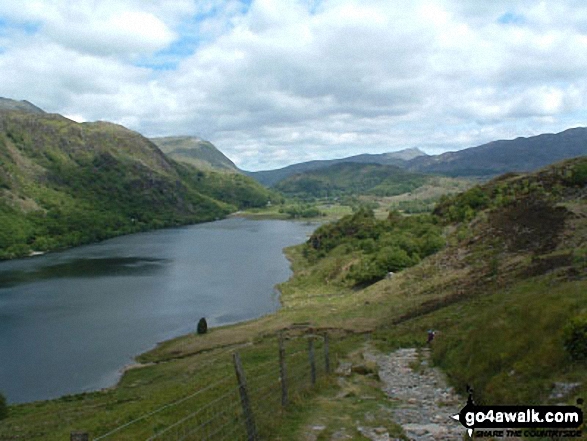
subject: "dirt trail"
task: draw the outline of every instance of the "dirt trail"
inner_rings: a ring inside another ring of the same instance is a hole
[[[464,426],[451,418],[465,405],[466,400],[456,394],[447,384],[443,373],[437,368],[431,367],[429,349],[404,348],[388,354],[380,353],[367,342],[361,350],[340,361],[336,371],[340,388],[338,393],[318,398],[312,417],[305,426],[301,439],[308,441],[342,441],[359,439],[375,441],[400,441],[408,439],[415,441],[461,441],[467,438]]]
[[[429,351],[425,349],[418,351],[413,348],[405,348],[386,355],[385,354],[365,353],[365,358],[376,362],[379,367],[379,376],[383,384],[382,389],[396,404],[392,413],[393,420],[401,426],[410,440],[420,441],[439,440],[462,440],[465,432],[463,426],[449,417],[456,414],[466,402],[447,385],[443,375],[438,368],[432,368],[429,363]]]

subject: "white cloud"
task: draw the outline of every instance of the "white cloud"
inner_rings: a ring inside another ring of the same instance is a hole
[[[304,160],[392,150],[416,146],[436,151],[466,147],[499,138],[521,136],[565,129],[569,125],[585,124],[587,83],[587,6],[577,1],[546,2],[537,0],[503,1],[418,0],[405,2],[343,0],[303,1],[254,0],[250,5],[238,0],[165,1],[119,0],[58,0],[28,1],[4,0],[0,5],[0,95],[27,100],[50,110],[88,119],[105,119],[119,122],[148,135],[195,134],[211,140],[243,168],[269,168]]]
[[[83,53],[90,53],[99,55],[151,53],[166,47],[175,39],[175,35],[158,18],[151,14],[139,11],[123,11],[113,14],[106,14],[102,16],[88,15],[66,14],[45,25],[45,33],[48,37],[61,45],[75,49]]]
[[[141,2],[107,0],[98,2],[90,0],[67,1],[23,1],[5,0],[0,7],[0,15],[21,24],[28,24],[38,29],[38,33],[48,40],[65,48],[73,49],[82,53],[100,55],[129,55],[152,52],[165,48],[177,37],[157,14],[161,15],[171,22],[179,17],[174,15],[172,10],[162,8],[151,10],[142,6]],[[189,11],[184,2],[179,2],[174,11]]]

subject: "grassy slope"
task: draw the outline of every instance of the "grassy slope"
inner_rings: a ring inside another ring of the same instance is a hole
[[[488,197],[482,204],[491,208],[478,207],[470,223],[461,223],[450,238],[451,245],[423,265],[406,274],[409,278],[399,286],[411,286],[410,297],[422,299],[413,308],[380,328],[378,332],[385,341],[408,340],[432,327],[441,331],[434,347],[434,360],[446,370],[454,384],[462,391],[466,383],[474,385],[480,402],[495,403],[547,403],[555,381],[577,380],[583,384],[569,399],[587,393],[587,371],[583,363],[572,361],[563,348],[562,329],[572,318],[585,312],[587,293],[585,278],[587,271],[587,206],[585,202],[585,175],[575,186],[572,175],[586,172],[587,160],[565,163],[529,178],[522,176],[489,183],[482,190]],[[463,196],[447,203],[444,208],[459,206],[467,197]],[[426,282],[415,283],[422,277]]]
[[[82,244],[121,234],[168,226],[212,220],[244,207],[264,206],[273,194],[247,177],[199,170],[170,160],[157,147],[144,137],[121,126],[103,122],[78,124],[58,115],[36,114],[1,111],[0,116],[0,242],[0,258],[28,255],[32,251],[44,251]]]
[[[52,401],[11,407],[8,419],[0,423],[0,439],[63,439],[70,430],[83,428],[93,433],[101,433],[162,404],[187,394],[185,387],[196,387],[198,381],[205,383],[216,369],[225,369],[226,360],[217,354],[237,343],[253,343],[248,350],[268,354],[276,349],[269,343],[273,332],[301,322],[310,322],[312,327],[345,329],[351,337],[337,341],[337,357],[350,357],[368,343],[386,351],[401,346],[421,346],[425,343],[427,329],[435,327],[439,332],[433,346],[434,361],[444,368],[453,384],[462,391],[467,382],[475,387],[478,401],[493,404],[518,403],[547,403],[555,381],[576,381],[583,385],[565,397],[553,401],[571,402],[587,393],[587,371],[584,364],[572,361],[563,349],[562,326],[575,316],[584,312],[587,301],[587,207],[586,203],[587,161],[583,159],[564,164],[530,177],[513,177],[496,181],[444,203],[437,212],[444,217],[462,217],[463,221],[449,223],[447,227],[447,247],[419,264],[361,290],[352,289],[345,281],[351,264],[360,257],[343,243],[317,262],[306,261],[302,245],[288,250],[296,276],[281,286],[283,307],[278,313],[244,324],[215,329],[205,336],[190,335],[167,342],[139,358],[155,364],[129,371],[116,389]],[[351,386],[355,392],[340,397],[334,384],[319,397],[309,398],[301,407],[295,406],[280,428],[275,428],[274,439],[299,439],[307,425],[324,420],[329,430],[345,422],[339,418],[347,412],[359,418],[373,408],[383,409],[391,405],[385,397],[374,394],[367,402],[357,397],[372,394],[373,385],[352,376]],[[142,426],[128,431],[130,439],[153,429]],[[202,373],[201,367],[207,357],[213,359],[207,374]],[[179,417],[168,415],[156,423],[164,425]]]

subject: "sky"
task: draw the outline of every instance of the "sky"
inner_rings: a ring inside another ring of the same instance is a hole
[[[559,132],[572,127],[587,126],[587,3],[582,0],[535,1],[531,0],[409,0],[1,0],[0,5],[0,97],[27,100],[49,112],[59,113],[77,121],[104,120],[119,123],[148,137],[190,135],[211,141],[243,170],[266,170],[315,159],[330,159],[365,153],[381,153],[416,147],[432,155],[461,149],[495,140]]]

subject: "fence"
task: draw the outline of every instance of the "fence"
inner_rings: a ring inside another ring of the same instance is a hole
[[[265,351],[254,351],[254,344],[249,351],[247,347],[227,351],[209,362],[210,366],[219,373],[212,380],[207,376],[208,384],[175,401],[166,404],[94,438],[84,432],[71,432],[70,441],[129,440],[143,439],[149,441],[211,440],[243,440],[252,441],[267,438],[279,422],[279,417],[285,411],[289,404],[317,384],[318,379],[330,374],[329,334],[308,334],[301,337],[288,338],[279,333]],[[224,363],[225,368],[218,368]]]

